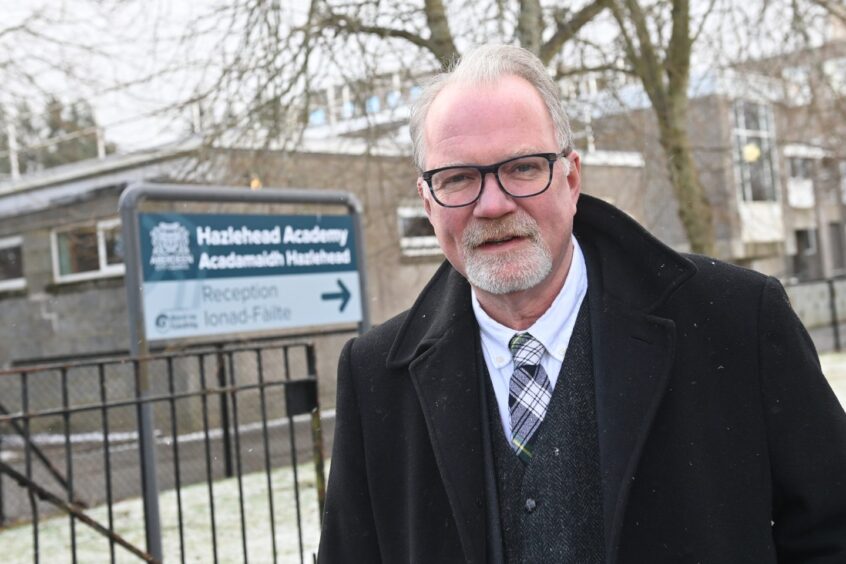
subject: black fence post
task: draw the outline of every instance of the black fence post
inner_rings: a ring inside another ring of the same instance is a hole
[[[840,336],[839,323],[836,300],[837,297],[834,279],[827,279],[827,283],[829,292],[829,303],[835,351],[840,352],[842,348]]]
[[[220,411],[220,420],[222,435],[225,476],[228,478],[234,476],[232,456],[232,444],[228,400],[228,394],[224,392],[219,393]],[[222,390],[227,387],[226,367],[226,363],[222,345],[218,345],[216,357],[217,361],[217,375],[218,387]]]
[[[319,402],[319,395],[316,395],[314,408],[311,412],[311,420],[313,451],[313,459],[315,467],[315,485],[317,492],[319,519],[321,526],[323,516],[325,500],[325,478],[321,412]],[[314,344],[309,344],[306,349],[308,375],[314,377],[317,381],[317,373],[315,347]]]
[[[3,476],[4,475],[0,474],[0,528],[4,525],[6,520],[5,511],[5,502],[3,492],[4,487],[3,480]],[[2,460],[3,443],[3,439],[2,426],[0,426],[0,460]]]

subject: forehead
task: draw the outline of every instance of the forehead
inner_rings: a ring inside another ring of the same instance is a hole
[[[427,115],[424,130],[427,168],[468,162],[481,163],[493,162],[527,152],[552,152],[558,150],[553,122],[540,94],[527,80],[514,76],[506,76],[499,79],[493,84],[472,84],[456,83],[447,85],[434,100]]]

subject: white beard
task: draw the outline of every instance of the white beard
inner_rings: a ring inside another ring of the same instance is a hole
[[[504,219],[486,222],[474,222],[467,227],[462,238],[462,249],[465,260],[466,277],[471,285],[491,294],[505,294],[524,290],[534,287],[546,278],[552,270],[552,257],[549,249],[542,239],[536,221],[523,211]],[[509,236],[519,236],[527,238],[531,244],[529,249],[496,253],[481,253],[475,248],[487,241],[505,238]]]

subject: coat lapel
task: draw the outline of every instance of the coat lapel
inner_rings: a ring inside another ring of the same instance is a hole
[[[411,375],[427,425],[431,442],[442,480],[446,489],[467,562],[484,563],[484,526],[484,483],[480,409],[480,392],[478,382],[478,371],[473,345],[475,323],[467,323],[466,317],[463,323],[451,330],[422,356],[410,365]]]
[[[656,412],[665,392],[674,354],[675,327],[671,321],[652,316],[627,312],[606,303],[604,307],[592,309],[596,402],[606,541],[606,553],[609,563],[616,562],[618,545],[629,493],[644,444]]]
[[[388,366],[407,365],[424,417],[436,461],[456,525],[466,561],[479,564],[485,563],[485,502],[482,439],[481,431],[479,370],[474,342],[477,338],[478,329],[470,302],[470,290],[465,280],[453,270],[444,265],[410,311],[405,326],[400,330],[388,359]]]
[[[675,326],[672,320],[660,317],[661,307],[696,270],[693,263],[665,246],[619,210],[594,199],[581,196],[574,229],[585,255],[588,274],[600,463],[603,493],[603,506],[608,562],[615,563],[631,485],[637,478],[637,468],[643,448],[658,409],[667,388],[675,354]]]

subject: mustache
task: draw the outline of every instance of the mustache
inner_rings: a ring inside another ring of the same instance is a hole
[[[521,213],[494,220],[477,220],[467,226],[462,237],[462,243],[465,249],[471,250],[489,241],[505,239],[511,237],[526,237],[533,241],[539,240],[540,234],[536,221],[527,214]]]

